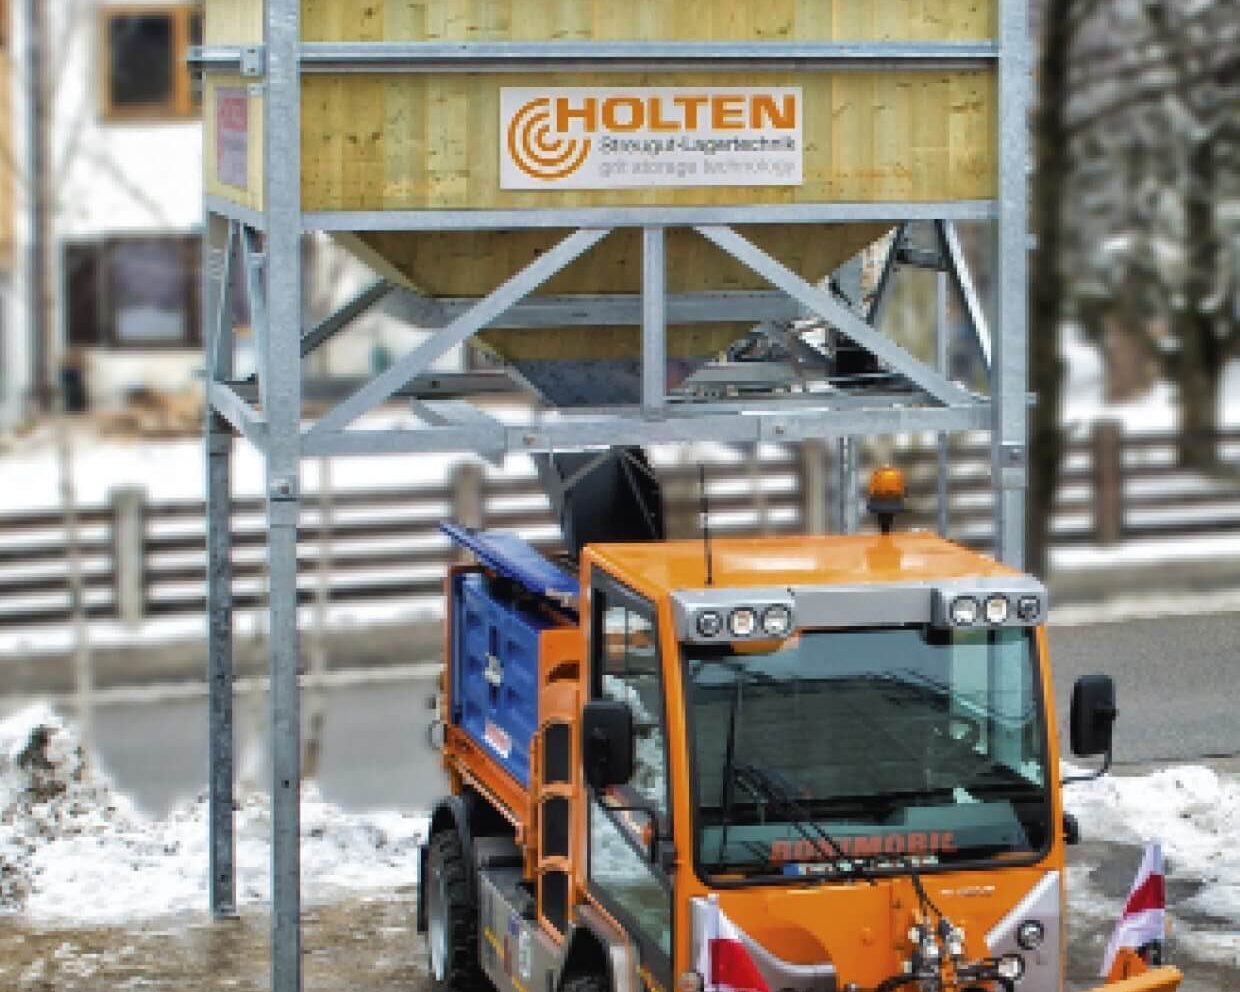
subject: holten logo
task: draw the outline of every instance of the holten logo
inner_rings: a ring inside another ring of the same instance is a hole
[[[564,138],[562,128],[554,128],[552,100],[543,96],[529,101],[512,118],[507,132],[508,152],[516,166],[533,179],[552,181],[569,175],[581,167],[592,147],[591,139]]]
[[[506,189],[605,188],[676,186],[758,185],[798,185],[802,180],[802,92],[799,88],[691,87],[632,87],[628,88],[505,88],[501,90],[501,186]]]

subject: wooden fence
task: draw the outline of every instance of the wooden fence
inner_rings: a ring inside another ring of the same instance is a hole
[[[484,473],[462,468],[449,483],[394,489],[339,489],[323,501],[315,491],[305,494],[299,534],[300,591],[307,605],[323,594],[333,604],[410,601],[437,596],[454,550],[437,530],[440,519],[452,518],[520,532],[550,554],[559,551],[557,530],[536,478]],[[1115,424],[1102,423],[1089,436],[1069,443],[1052,526],[1052,545],[1110,545],[1240,531],[1240,483],[1204,478],[1176,467],[1174,435],[1124,435]],[[79,568],[85,617],[137,623],[147,618],[200,614],[204,610],[206,558],[203,503],[148,501],[141,489],[115,491],[109,505],[78,509]],[[806,522],[829,518],[822,508],[835,497],[825,490],[824,447],[771,449],[732,461],[708,463],[712,529],[716,534],[793,533],[808,529]],[[64,517],[59,511],[0,516],[0,629],[64,624],[74,616]],[[991,496],[987,450],[982,440],[955,446],[950,459],[950,534],[959,542],[985,549],[991,540]],[[240,610],[252,609],[264,603],[265,545],[262,499],[250,497],[234,501],[234,603]],[[901,527],[935,527],[936,462],[933,447],[908,447],[891,452],[909,477],[910,510]],[[684,464],[661,469],[672,532],[694,533],[697,520],[697,465]],[[1220,434],[1220,450],[1232,466],[1240,466],[1240,433]]]

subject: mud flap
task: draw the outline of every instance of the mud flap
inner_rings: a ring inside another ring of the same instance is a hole
[[[1089,992],[1174,992],[1179,986],[1183,975],[1177,968],[1166,966],[1155,968],[1138,976],[1097,987]]]

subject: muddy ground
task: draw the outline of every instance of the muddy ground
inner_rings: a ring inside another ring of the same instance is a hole
[[[162,924],[128,928],[40,929],[13,919],[0,921],[0,989],[33,992],[264,992],[268,987],[268,931],[266,915],[255,910],[232,922],[213,924],[202,918],[169,920]],[[304,985],[306,992],[425,992],[429,987],[423,941],[411,933],[415,894],[412,889],[378,899],[355,900],[308,910],[304,921]],[[1141,851],[1122,845],[1086,844],[1074,850],[1074,861],[1094,866],[1089,883],[1111,899],[1123,898]],[[1068,989],[1077,990],[1092,988],[1110,924],[1104,920],[1078,921],[1070,929]],[[1232,992],[1240,989],[1240,968],[1194,961],[1173,945],[1172,954],[1187,976],[1182,992]],[[1234,930],[1235,923],[1185,915],[1175,918],[1178,928]],[[1176,904],[1191,897],[1195,888],[1192,882],[1170,882],[1168,895],[1174,915]]]

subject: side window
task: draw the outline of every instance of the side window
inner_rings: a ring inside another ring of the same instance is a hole
[[[670,837],[663,689],[654,609],[634,594],[610,584],[592,591],[592,667],[594,696],[625,702],[632,709],[635,738],[635,770],[628,785],[593,798],[589,805],[589,871],[593,889],[624,919],[636,938],[643,964],[669,983],[672,942],[672,882],[650,861],[649,848],[655,829],[664,840]],[[656,813],[656,822],[651,823],[650,812]]]
[[[957,632],[954,637],[951,673],[952,715],[981,722],[985,729],[975,746],[977,752],[1041,785],[1042,745],[1036,717],[1037,699],[1032,666],[1024,659],[1029,648],[1025,631],[1012,629],[992,632]]]
[[[663,818],[667,818],[666,761],[666,743],[663,730],[663,696],[655,627],[651,615],[625,602],[610,602],[605,597],[602,610],[601,635],[601,696],[628,703],[632,710],[635,733],[635,770],[631,786],[645,802],[651,803]]]

